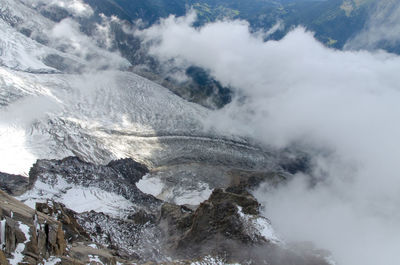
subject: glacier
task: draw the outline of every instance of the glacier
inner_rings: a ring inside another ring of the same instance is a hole
[[[208,130],[201,122],[212,112],[208,109],[186,101],[160,86],[127,70],[128,62],[116,53],[92,44],[91,53],[79,51],[79,46],[87,46],[91,39],[81,32],[70,30],[76,22],[72,23],[73,18],[67,18],[59,22],[52,21],[41,14],[40,4],[33,5],[31,0],[1,0],[0,39],[0,158],[0,170],[9,173],[27,175],[30,167],[37,159],[48,158],[60,159],[67,156],[75,155],[89,162],[104,164],[116,158],[130,157],[153,168],[171,164],[188,163],[194,160],[219,165],[233,164],[245,168],[262,167],[270,161],[266,152],[250,145],[245,141],[226,132],[222,134]],[[73,38],[80,45],[64,48],[70,43],[62,43],[63,39],[53,31],[61,25],[65,27],[65,34],[71,33],[77,36],[63,36]],[[110,63],[107,67],[103,65],[105,61]]]

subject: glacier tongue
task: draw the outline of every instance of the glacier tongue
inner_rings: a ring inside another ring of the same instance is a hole
[[[62,158],[69,155],[76,155],[88,161],[104,164],[115,158],[130,157],[152,166],[164,165],[169,163],[189,162],[200,158],[204,162],[241,165],[244,167],[258,166],[255,164],[266,165],[268,160],[265,153],[258,149],[247,146],[245,142],[239,142],[219,137],[203,129],[202,121],[210,112],[202,107],[185,101],[168,91],[168,90],[132,73],[119,71],[102,71],[97,73],[73,74],[33,74],[0,67],[0,82],[7,84],[6,89],[17,96],[17,100],[10,101],[0,109],[2,115],[0,117],[2,140],[15,139],[8,144],[9,148],[0,149],[0,156],[9,158],[0,161],[0,169],[9,173],[28,173],[30,165],[38,158]],[[14,153],[17,157],[10,156],[10,144],[16,147]],[[14,134],[19,137],[14,139]],[[220,150],[231,150],[228,152]]]
[[[17,99],[13,101],[9,100],[0,110],[2,114],[0,120],[3,147],[0,151],[0,157],[10,157],[5,161],[0,162],[0,170],[7,171],[16,169],[19,165],[10,165],[19,160],[23,163],[19,171],[10,173],[28,172],[31,163],[38,158],[62,158],[68,155],[75,154],[89,161],[105,163],[113,158],[140,155],[150,157],[154,149],[158,148],[158,134],[180,135],[189,134],[202,128],[198,118],[207,114],[206,110],[182,100],[165,89],[131,73],[125,72],[107,71],[95,74],[80,75],[48,74],[36,75],[12,70],[2,67],[1,70],[0,83],[6,83],[8,91],[16,95]],[[14,150],[15,155],[21,154],[21,158],[10,156],[10,151]]]

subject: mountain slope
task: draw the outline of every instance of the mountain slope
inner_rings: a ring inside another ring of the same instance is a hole
[[[225,131],[213,131],[204,122],[213,112],[201,106],[184,100],[158,84],[132,73],[129,61],[121,56],[114,44],[119,41],[112,30],[115,23],[122,25],[117,18],[96,14],[90,6],[79,0],[52,1],[48,0],[0,0],[0,30],[2,34],[0,60],[0,172],[29,175],[29,180],[22,182],[27,191],[18,198],[37,211],[15,202],[15,208],[21,208],[29,214],[23,220],[8,207],[1,211],[1,244],[8,246],[0,258],[15,263],[31,258],[34,262],[65,263],[71,262],[117,264],[116,260],[148,262],[171,261],[170,257],[202,261],[209,252],[214,250],[217,256],[230,254],[226,259],[248,263],[253,259],[280,265],[283,259],[298,264],[325,264],[325,256],[314,252],[306,253],[289,249],[275,234],[269,221],[260,215],[259,204],[248,191],[263,181],[279,183],[297,172],[307,170],[307,159],[299,161],[293,153],[275,152]],[[33,251],[33,259],[29,254],[29,246],[38,247],[35,236],[40,232],[47,244],[51,229],[57,231],[59,253]],[[8,190],[21,191],[14,188],[24,177],[18,176],[15,183],[10,182],[11,175],[1,173]],[[36,212],[43,212],[55,227],[51,228],[41,221],[39,229],[35,221]],[[206,78],[200,70],[196,70],[201,84]],[[5,231],[12,242],[3,242]],[[1,193],[0,197],[7,201],[13,200]],[[210,263],[218,263],[213,256]],[[210,242],[216,242],[215,249]]]

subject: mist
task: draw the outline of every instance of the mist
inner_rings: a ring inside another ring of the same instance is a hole
[[[23,0],[24,3],[27,4],[32,7],[37,8],[39,7],[42,10],[50,11],[55,8],[63,9],[73,16],[81,18],[86,17],[93,16],[94,12],[91,7],[82,0]]]
[[[49,46],[50,46],[69,55],[73,55],[79,61],[83,60],[80,72],[96,72],[104,70],[123,70],[128,68],[130,64],[127,60],[120,55],[118,51],[111,50],[112,46],[111,42],[113,37],[110,32],[110,25],[113,20],[103,15],[101,24],[96,24],[96,30],[92,36],[89,36],[83,33],[80,29],[80,25],[75,20],[68,18],[64,19],[55,25],[48,31],[47,35],[49,38]]]
[[[387,46],[393,48],[399,45],[400,41],[400,6],[397,0],[381,0],[376,2],[376,7],[372,10],[370,15],[363,30],[353,38],[348,41],[345,46],[345,49],[375,49],[382,46]]]
[[[295,146],[308,153],[312,158],[312,168],[309,174],[297,174],[288,184],[275,188],[263,186],[256,191],[257,198],[264,204],[264,215],[271,219],[272,224],[286,241],[313,241],[317,247],[330,250],[338,264],[347,265],[361,264],[370,265],[382,264],[391,265],[399,264],[398,247],[400,243],[400,175],[400,164],[398,160],[400,156],[400,126],[397,121],[400,114],[400,75],[400,57],[383,51],[342,51],[327,48],[315,39],[313,33],[301,27],[295,28],[279,41],[262,41],[267,32],[251,33],[248,22],[242,21],[220,21],[197,28],[193,27],[196,15],[192,13],[176,19],[173,15],[139,34],[150,46],[150,53],[162,62],[173,62],[176,66],[197,65],[210,71],[211,75],[225,85],[233,88],[237,98],[222,109],[213,113],[204,123],[211,129],[252,138],[271,148],[285,148]],[[310,179],[318,180],[315,185],[310,185]]]

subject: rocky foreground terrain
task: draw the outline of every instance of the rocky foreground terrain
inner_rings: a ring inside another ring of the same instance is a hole
[[[62,160],[38,160],[30,170],[29,178],[0,173],[0,223],[1,244],[0,253],[0,264],[7,264],[232,264],[291,264],[318,265],[329,264],[328,254],[303,244],[293,245],[283,242],[275,233],[268,219],[260,215],[260,205],[249,191],[264,180],[275,184],[283,181],[283,177],[271,172],[267,173],[242,172],[234,174],[230,186],[214,189],[210,197],[199,205],[178,205],[165,202],[142,192],[134,185],[149,171],[145,166],[130,159],[124,159],[113,161],[104,166],[85,162],[76,157],[69,157]],[[98,190],[89,205],[96,210],[85,211],[85,209],[73,206],[77,211],[68,208],[59,201],[66,202],[70,205],[84,205],[87,201],[89,193],[79,197],[66,196],[73,191],[76,193],[79,189]],[[116,205],[106,204],[114,200],[112,196],[121,198]],[[104,199],[105,194],[113,194]],[[96,208],[96,203],[104,207]]]

